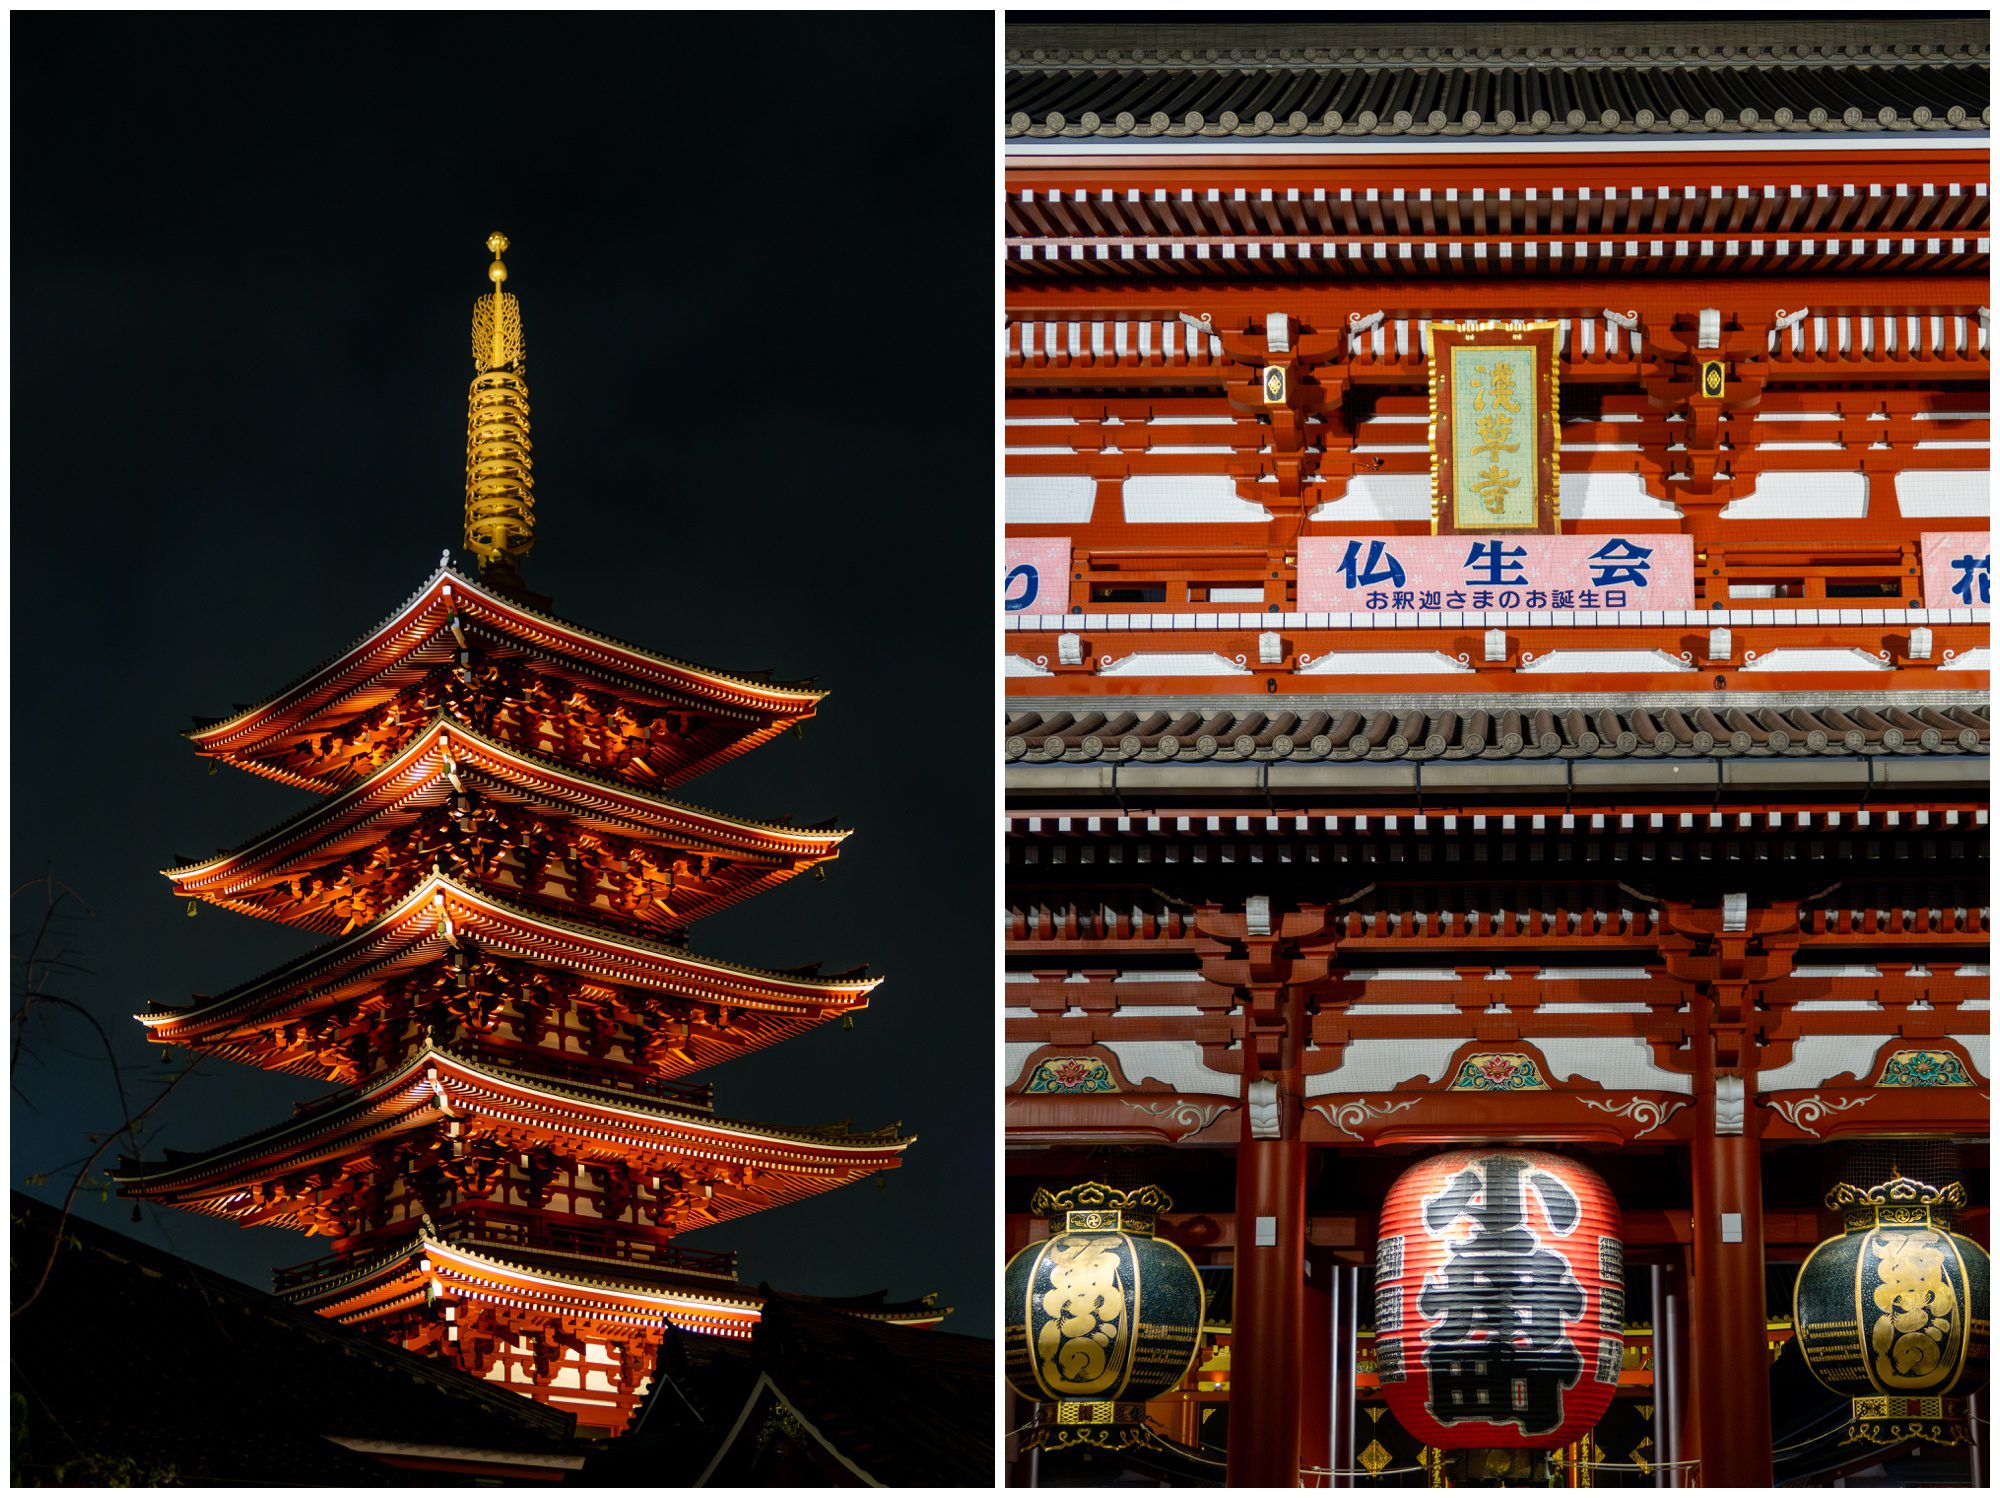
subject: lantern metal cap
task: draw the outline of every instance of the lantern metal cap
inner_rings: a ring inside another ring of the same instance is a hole
[[[1031,1199],[1031,1211],[1048,1219],[1054,1229],[1072,1231],[1125,1231],[1152,1234],[1158,1214],[1171,1210],[1172,1199],[1155,1184],[1124,1190],[1093,1180],[1055,1191],[1040,1187]]]
[[[1893,1167],[1890,1179],[1865,1189],[1843,1181],[1826,1196],[1826,1206],[1841,1212],[1848,1228],[1876,1225],[1948,1225],[1954,1212],[1966,1204],[1966,1193],[1960,1181],[1939,1188],[1903,1175]]]

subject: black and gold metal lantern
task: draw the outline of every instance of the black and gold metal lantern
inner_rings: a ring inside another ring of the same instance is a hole
[[[1936,1188],[1895,1172],[1888,1181],[1866,1189],[1843,1183],[1827,1196],[1828,1205],[1844,1214],[1845,1232],[1818,1245],[1801,1268],[1794,1294],[1794,1323],[1807,1364],[1823,1385],[1852,1399],[1852,1418],[1846,1440],[1890,1444],[1912,1439],[1955,1445],[1968,1439],[1963,1398],[1980,1390],[1987,1380],[1989,1313],[1989,1257],[1976,1243],[1949,1230],[1951,1213],[1966,1202],[1961,1183]]]
[[[1090,1181],[1056,1192],[1037,1190],[1031,1209],[1049,1218],[1050,1236],[1015,1253],[1005,1269],[1006,1342],[1005,1375],[1016,1393],[1041,1405],[1036,1428],[1025,1444],[1055,1450],[1075,1444],[1115,1449],[1156,1441],[1144,1424],[1144,1403],[1174,1389],[1194,1364],[1206,1305],[1199,1272],[1179,1246],[1153,1236],[1157,1216],[1172,1204],[1156,1186],[1127,1191]]]

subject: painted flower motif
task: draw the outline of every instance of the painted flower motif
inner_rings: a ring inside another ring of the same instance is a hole
[[[1074,1090],[1083,1086],[1089,1074],[1089,1068],[1079,1059],[1067,1059],[1057,1063],[1052,1070],[1057,1084],[1065,1090]]]
[[[1516,1064],[1512,1058],[1500,1056],[1488,1056],[1481,1059],[1481,1071],[1490,1081],[1503,1084],[1510,1080],[1516,1070]]]

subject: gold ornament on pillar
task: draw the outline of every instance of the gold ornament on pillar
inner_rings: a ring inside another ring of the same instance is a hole
[[[534,538],[533,483],[524,339],[518,300],[503,289],[509,273],[501,257],[510,245],[505,234],[495,233],[485,242],[495,257],[487,272],[494,290],[476,301],[472,324],[472,354],[477,372],[470,386],[466,470],[465,546],[477,557],[483,579],[512,590],[521,589],[520,564],[532,549]]]

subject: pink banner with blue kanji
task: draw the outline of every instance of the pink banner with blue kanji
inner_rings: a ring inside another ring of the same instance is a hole
[[[1072,550],[1070,538],[1027,538],[1007,537],[1003,549],[1003,600],[1006,613],[1061,614],[1067,613]]]
[[[1299,607],[1306,611],[1395,613],[1441,611],[1617,609],[1686,610],[1694,606],[1692,538],[1684,535],[1633,534],[1628,536],[1444,535],[1409,537],[1307,537],[1299,541]]]
[[[1986,531],[1924,534],[1921,549],[1925,603],[1932,608],[1967,607],[1990,607],[1990,533]]]

